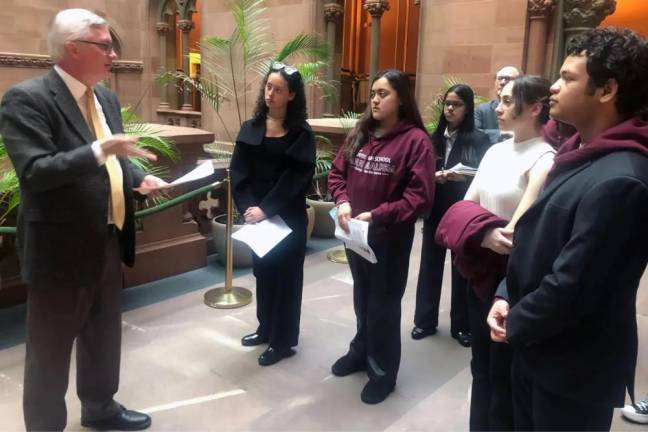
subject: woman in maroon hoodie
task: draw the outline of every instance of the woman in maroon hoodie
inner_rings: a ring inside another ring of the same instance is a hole
[[[412,95],[408,76],[401,71],[390,69],[377,74],[372,84],[370,104],[338,153],[329,176],[328,186],[338,207],[338,222],[343,229],[348,230],[348,221],[352,218],[369,222],[369,243],[378,259],[375,265],[350,250],[346,250],[354,284],[354,305],[357,321],[357,333],[351,342],[349,352],[335,362],[331,369],[335,376],[345,376],[360,370],[367,370],[369,381],[361,393],[362,402],[373,404],[383,401],[394,389],[400,361],[400,334],[401,300],[406,286],[410,253],[414,235],[414,225],[418,217],[428,212],[433,201],[434,185],[430,173],[435,163],[435,155],[431,141],[424,128],[419,111]]]

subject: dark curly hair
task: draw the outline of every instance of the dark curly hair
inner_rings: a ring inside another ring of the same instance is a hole
[[[382,78],[386,79],[391,87],[396,91],[400,100],[400,104],[398,116],[400,120],[408,121],[425,132],[425,128],[419,110],[411,90],[410,79],[408,75],[401,71],[396,69],[387,69],[377,73],[371,83],[371,88],[376,81]],[[368,140],[370,131],[373,131],[378,126],[378,122],[372,117],[372,104],[369,102],[366,109],[347,139],[348,144],[345,148],[344,153],[345,160],[351,161]]]
[[[296,70],[289,74],[286,71],[287,68],[294,69],[289,66],[283,66],[279,69],[271,68],[264,78],[259,92],[253,117],[254,124],[267,120],[268,108],[265,101],[265,88],[270,74],[278,72],[287,83],[289,92],[295,95],[293,99],[288,102],[285,120],[283,126],[287,130],[294,126],[298,126],[308,118],[304,84],[301,74]]]
[[[538,118],[540,124],[543,125],[549,120],[549,100],[551,83],[546,79],[540,76],[534,75],[522,75],[513,80],[512,97],[514,104],[514,114],[517,116],[521,115],[523,110],[523,105],[532,105],[538,103],[542,105],[542,110]]]
[[[618,84],[618,91],[615,102],[616,109],[621,116],[631,117],[639,115],[647,109],[648,105],[648,44],[645,38],[628,29],[617,29],[612,27],[588,31],[576,36],[570,40],[567,46],[567,55],[577,56],[584,55],[586,59],[586,65],[589,76],[588,86],[590,91],[603,87],[609,79],[615,79]]]

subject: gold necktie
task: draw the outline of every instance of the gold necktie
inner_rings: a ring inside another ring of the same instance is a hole
[[[122,231],[125,219],[125,200],[123,190],[123,175],[120,164],[115,155],[108,155],[105,164],[108,174],[110,184],[111,198],[112,222]],[[95,135],[98,140],[103,140],[105,136],[94,101],[94,93],[91,87],[86,90],[87,108],[87,113],[90,120],[90,125],[94,131]]]

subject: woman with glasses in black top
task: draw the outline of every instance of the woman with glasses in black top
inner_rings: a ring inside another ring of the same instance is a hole
[[[490,143],[487,135],[474,127],[474,93],[469,86],[462,84],[450,86],[443,98],[443,112],[432,138],[436,149],[437,159],[435,170],[436,190],[434,203],[431,213],[424,221],[420,268],[418,278],[414,327],[411,333],[412,338],[417,340],[436,333],[438,324],[438,316],[446,249],[435,243],[434,238],[437,227],[443,215],[451,205],[464,198],[473,177],[453,173],[450,169],[460,163],[466,166],[477,168]],[[471,343],[468,316],[467,291],[466,281],[453,265],[450,319],[451,323],[451,334],[462,346],[469,347]]]
[[[303,268],[306,246],[306,232],[307,222],[305,196],[310,186],[314,172],[315,160],[315,143],[312,131],[306,121],[307,115],[303,80],[297,69],[275,61],[263,82],[253,118],[243,123],[237,139],[230,167],[234,200],[246,223],[256,223],[278,214],[293,231],[262,258],[253,255],[253,270],[257,283],[257,317],[260,324],[255,332],[243,337],[241,341],[243,346],[253,346],[268,343],[268,347],[258,358],[260,366],[268,366],[295,354],[293,347],[297,345],[298,341],[303,283]]]

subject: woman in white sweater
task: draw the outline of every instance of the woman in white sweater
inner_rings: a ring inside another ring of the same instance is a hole
[[[513,132],[515,137],[494,145],[488,150],[482,160],[477,173],[464,199],[473,201],[501,218],[509,221],[508,226],[488,230],[481,245],[505,256],[511,252],[513,231],[517,221],[536,199],[552,166],[555,149],[541,138],[541,128],[548,119],[548,103],[550,83],[544,78],[537,76],[521,76],[507,84],[502,91],[496,112],[500,129]],[[511,430],[513,426],[513,412],[510,385],[510,350],[506,344],[492,342],[486,320],[492,300],[485,301],[477,296],[473,290],[469,289],[468,298],[472,343],[471,371],[473,376],[470,422],[470,430]]]

